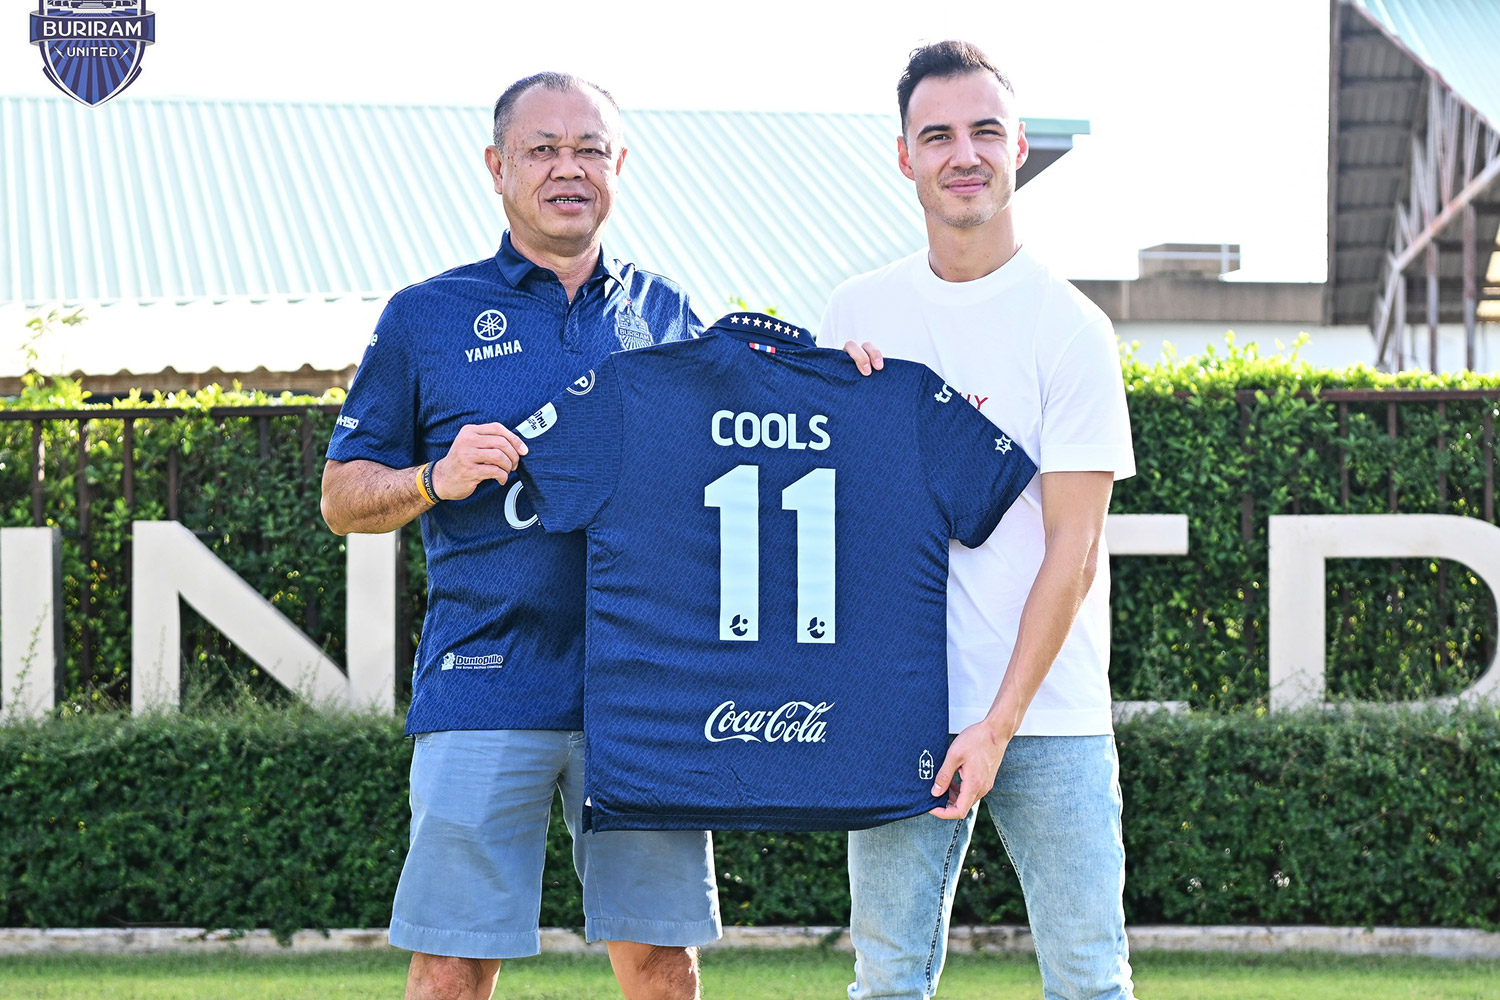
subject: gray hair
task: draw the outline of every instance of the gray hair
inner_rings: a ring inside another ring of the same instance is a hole
[[[504,139],[512,122],[514,106],[521,96],[531,89],[538,86],[561,92],[591,90],[601,95],[618,114],[619,108],[614,98],[608,91],[596,84],[571,74],[554,72],[542,72],[521,79],[510,85],[498,98],[494,107],[493,141],[497,147],[504,148]]]

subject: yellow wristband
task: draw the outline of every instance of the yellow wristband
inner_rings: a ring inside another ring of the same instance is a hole
[[[440,498],[436,495],[431,478],[431,463],[426,463],[417,470],[416,479],[420,494],[428,504],[434,506],[440,502]]]

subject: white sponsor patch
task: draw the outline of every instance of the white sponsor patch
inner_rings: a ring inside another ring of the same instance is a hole
[[[549,402],[523,422],[518,429],[521,435],[526,438],[531,439],[538,437],[557,423],[557,415],[554,405]]]

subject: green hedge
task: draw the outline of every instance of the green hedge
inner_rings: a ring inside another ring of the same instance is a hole
[[[1199,707],[1263,706],[1267,695],[1266,518],[1277,513],[1388,513],[1393,489],[1401,513],[1481,514],[1486,469],[1485,422],[1497,413],[1493,402],[1402,402],[1392,438],[1385,401],[1347,404],[1341,432],[1339,406],[1318,394],[1341,388],[1500,390],[1498,376],[1381,375],[1363,367],[1321,371],[1282,355],[1265,358],[1232,344],[1199,357],[1149,365],[1128,355],[1124,362],[1139,474],[1117,485],[1111,510],[1118,513],[1186,513],[1191,526],[1187,557],[1134,557],[1114,559],[1114,692],[1121,699],[1183,700]],[[340,663],[343,656],[344,546],[320,521],[317,500],[323,453],[334,416],[314,411],[269,419],[264,440],[255,418],[214,416],[211,407],[270,403],[308,407],[337,403],[342,397],[272,397],[213,389],[190,395],[125,400],[118,405],[186,409],[171,419],[135,422],[135,507],[123,499],[123,422],[101,407],[88,425],[87,489],[92,499],[88,538],[78,535],[78,424],[63,420],[44,421],[46,522],[63,528],[67,700],[73,712],[128,703],[128,522],[168,516],[168,460],[175,449],[182,485],[178,517]],[[1490,590],[1463,566],[1435,560],[1337,560],[1329,564],[1329,686],[1336,697],[1403,699],[1450,693],[1469,685],[1494,655],[1497,627]],[[183,647],[187,704],[252,697],[278,703],[288,696],[186,608]],[[0,526],[30,525],[31,425],[25,421],[0,421]],[[426,602],[420,532],[405,530],[407,644],[414,643]],[[0,402],[0,410],[78,408],[90,405],[73,382],[36,380],[21,399]],[[409,657],[400,656],[398,702],[410,691]],[[1252,498],[1247,534],[1241,503]],[[95,652],[83,663],[86,634]]]
[[[336,418],[320,408],[343,400],[339,389],[318,397],[225,391],[217,386],[191,394],[132,396],[110,405],[93,405],[75,381],[36,381],[22,398],[0,401],[0,410],[87,410],[87,461],[82,484],[90,499],[88,532],[80,531],[79,423],[73,419],[43,421],[44,522],[62,529],[66,700],[70,712],[129,705],[129,534],[132,520],[164,520],[172,513],[170,465],[177,468],[176,517],[340,664],[344,656],[345,545],[321,520],[319,501],[324,452]],[[183,607],[184,704],[240,703],[245,697],[284,705],[291,697],[190,608]],[[31,526],[32,426],[27,420],[0,421],[0,526]],[[414,645],[425,608],[425,568],[419,530],[404,530],[405,612]],[[133,505],[125,497],[124,420],[110,415],[115,409],[156,410],[164,416],[133,420]],[[253,416],[215,416],[213,407],[297,407],[261,422]],[[411,671],[408,654],[398,668],[398,681],[409,699]]]
[[[384,926],[405,850],[409,748],[393,719],[259,708],[234,714],[132,718],[107,713],[0,729],[0,925],[50,927],[152,924],[292,930],[304,927]],[[1147,716],[1119,727],[1128,865],[1126,908],[1131,922],[1438,926],[1500,929],[1500,860],[1493,843],[1500,826],[1500,711],[1430,715],[1371,711],[1270,717],[1254,711]],[[719,833],[715,841],[725,922],[744,925],[846,924],[848,903],[842,834]],[[957,899],[958,922],[1018,922],[1025,918],[1015,880],[992,828],[982,817]],[[544,926],[579,926],[580,905],[564,829],[553,822],[542,916]]]

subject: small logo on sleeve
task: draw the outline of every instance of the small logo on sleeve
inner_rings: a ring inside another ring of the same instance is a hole
[[[557,423],[557,415],[554,405],[549,402],[523,422],[518,429],[522,436],[529,439],[537,438]]]
[[[945,382],[940,391],[934,395],[934,399],[941,403],[948,403],[952,397],[952,390]]]
[[[359,419],[340,413],[336,421],[337,425],[352,431],[357,429],[359,425]]]
[[[995,439],[996,443],[996,451],[1003,453],[1009,453],[1013,446],[1013,441],[1007,436],[1002,435],[1001,437]]]

